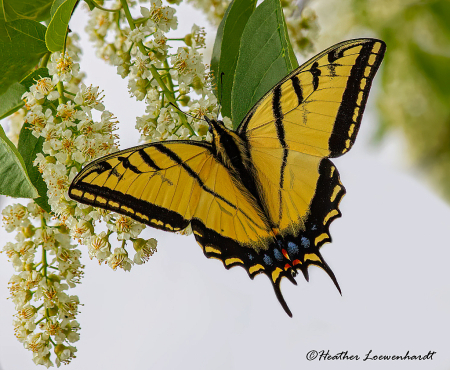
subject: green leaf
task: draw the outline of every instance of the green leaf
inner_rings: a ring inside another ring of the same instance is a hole
[[[10,86],[7,91],[0,96],[0,119],[7,117],[15,112],[23,106],[24,104],[21,97],[27,90],[24,86],[17,82],[16,82]]]
[[[18,150],[22,156],[28,173],[31,180],[37,190],[39,197],[35,199],[36,203],[47,212],[51,214],[51,208],[48,203],[47,191],[47,187],[37,167],[33,166],[33,161],[35,160],[38,153],[42,153],[44,138],[42,137],[37,138],[32,135],[32,130],[28,129],[31,127],[27,122],[22,128],[19,137]]]
[[[52,17],[45,35],[45,41],[49,50],[53,52],[60,51],[64,50],[65,41],[69,22],[71,18],[72,13],[78,1],[79,0],[55,0],[54,4],[51,10]]]
[[[35,21],[24,19],[19,19],[7,23],[0,21],[0,94],[4,93],[10,85],[21,80],[25,74],[31,70],[39,61],[40,58],[48,51],[45,44],[45,35],[46,27]]]
[[[39,194],[28,176],[23,159],[14,145],[7,137],[2,127],[0,125],[0,178],[2,179],[0,182],[0,194],[18,198],[36,198]]]
[[[278,82],[298,66],[287,32],[287,28],[280,2],[279,0],[266,0],[257,7],[247,23],[242,36],[232,92],[232,113],[233,127],[236,128],[256,102]]]
[[[51,5],[54,0],[0,0],[0,4],[2,4],[1,10],[4,16],[3,18],[7,21],[12,21],[18,19],[25,19],[37,21],[42,21],[48,18]]]
[[[244,28],[248,20],[255,9],[256,5],[256,0],[247,0],[241,1],[237,0],[233,0],[227,9],[225,14],[218,28],[213,50],[211,61],[211,70],[213,71],[214,83],[217,88],[214,91],[221,104],[221,112],[223,116],[231,117],[231,95],[241,39]]]
[[[50,14],[50,18],[53,18],[57,10],[66,0],[54,0],[51,6]]]

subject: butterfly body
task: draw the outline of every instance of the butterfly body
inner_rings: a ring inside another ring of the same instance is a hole
[[[337,170],[329,158],[342,155],[350,149],[356,137],[372,80],[384,54],[385,46],[382,41],[370,39],[344,41],[324,51],[288,75],[256,103],[235,131],[227,129],[221,121],[207,119],[213,139],[211,143],[191,141],[169,141],[143,145],[106,156],[89,164],[77,175],[69,189],[69,196],[79,201],[127,215],[148,225],[168,231],[180,231],[190,224],[196,239],[207,257],[220,259],[227,269],[236,266],[243,266],[251,278],[261,273],[266,274],[272,282],[276,295],[285,311],[292,316],[279,288],[283,276],[295,283],[294,277],[299,269],[308,280],[308,266],[314,264],[325,270],[339,289],[335,276],[323,258],[319,250],[323,244],[331,241],[329,226],[333,220],[341,215],[338,206],[345,192]]]

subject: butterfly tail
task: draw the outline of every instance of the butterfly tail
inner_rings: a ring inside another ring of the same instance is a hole
[[[281,292],[280,285],[280,281],[273,283],[273,285],[276,296],[280,303],[283,308],[288,315],[288,316],[292,318],[292,313],[289,308]]]
[[[329,276],[335,285],[340,294],[342,295],[342,292],[338,282],[335,275],[331,269],[321,255],[319,251],[317,251],[315,252],[320,259],[320,263],[317,263],[317,267],[318,266],[324,270]]]

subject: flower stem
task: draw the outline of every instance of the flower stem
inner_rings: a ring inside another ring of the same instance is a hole
[[[120,12],[121,8],[122,9],[121,7],[116,9],[108,9],[101,6],[94,1],[90,1],[92,2],[88,2],[93,5],[97,8],[104,11],[109,12]]]
[[[51,54],[51,52],[49,52],[45,54],[42,58],[39,65],[40,68],[44,68],[46,67]]]
[[[64,95],[64,87],[62,81],[59,81],[57,84],[57,90],[59,93],[60,97],[58,99],[58,103],[61,104],[65,104],[66,102]]]

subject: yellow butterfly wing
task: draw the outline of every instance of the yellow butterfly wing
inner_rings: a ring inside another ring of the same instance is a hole
[[[205,252],[212,251],[220,252],[205,235],[206,230],[214,230],[217,235],[223,239],[237,240],[242,244],[257,249],[268,244],[267,240],[272,238],[258,208],[253,199],[242,187],[238,187],[224,166],[218,162],[212,154],[210,144],[191,141],[177,141],[173,142],[147,144],[114,153],[89,163],[76,177],[69,188],[70,197],[81,202],[120,213],[153,227],[172,232],[183,230],[191,221],[195,237],[204,240]],[[230,265],[232,261],[224,261],[225,265]]]
[[[251,110],[236,131],[244,140],[265,205],[266,212],[273,227],[281,235],[285,258],[273,259],[279,269],[279,273],[271,277],[277,295],[283,305],[279,284],[282,277],[290,277],[299,268],[307,277],[307,265],[314,264],[326,270],[339,289],[334,275],[319,253],[320,246],[331,241],[329,226],[332,221],[341,215],[338,205],[345,192],[336,168],[327,157],[337,157],[347,152],[352,146],[356,137],[373,78],[382,60],[386,45],[380,40],[368,39],[346,41],[333,46],[314,57],[287,76],[264,96]],[[280,255],[277,246],[273,245],[274,256]]]

